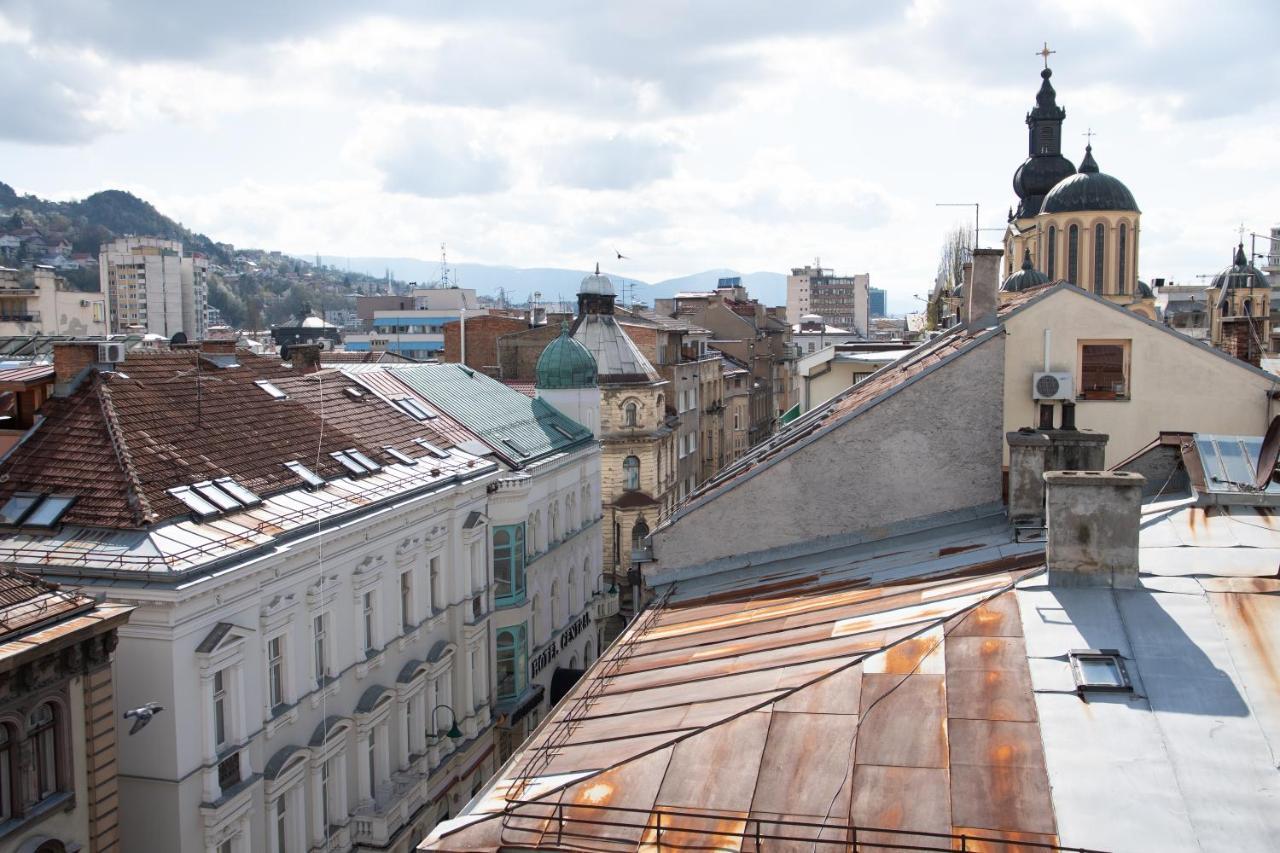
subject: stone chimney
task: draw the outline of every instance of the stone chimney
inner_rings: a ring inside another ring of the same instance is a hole
[[[1016,527],[1043,527],[1045,522],[1045,472],[1051,441],[1046,433],[1027,428],[1006,435],[1009,448],[1008,511],[1010,522]]]
[[[55,396],[66,396],[73,393],[90,369],[97,365],[99,341],[67,341],[54,343]]]
[[[289,345],[288,355],[294,371],[302,373],[315,373],[321,368],[320,359],[321,345],[310,343]]]
[[[972,267],[966,265],[964,321],[972,329],[986,328],[995,325],[1000,281],[1000,268],[1003,249],[980,249],[973,250]]]
[[[1054,587],[1088,587],[1135,588],[1138,584],[1140,505],[1145,478],[1137,473],[1102,471],[1052,471],[1045,474],[1048,528],[1047,560],[1049,584]]]

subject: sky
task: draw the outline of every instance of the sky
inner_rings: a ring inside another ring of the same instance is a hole
[[[783,271],[818,259],[841,274],[869,272],[896,311],[910,310],[931,285],[944,234],[973,213],[938,203],[980,203],[983,243],[997,246],[1013,196],[1010,177],[1027,152],[1024,119],[1040,82],[1040,46],[1048,41],[1059,103],[1067,109],[1064,153],[1078,163],[1090,128],[1099,168],[1125,181],[1143,210],[1140,276],[1190,281],[1227,265],[1240,227],[1263,233],[1280,222],[1280,2],[1096,0],[1061,2],[778,0],[465,2],[310,0],[174,2],[164,0],[0,0],[0,178],[20,191],[63,200],[110,188],[130,190],[193,229],[229,243],[308,254],[435,258],[445,242],[451,261],[579,268],[601,261],[606,270],[652,281],[713,268]]]

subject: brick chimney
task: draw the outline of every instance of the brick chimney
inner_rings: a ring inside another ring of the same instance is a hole
[[[67,341],[54,343],[55,396],[66,396],[74,392],[79,383],[98,362],[98,341]]]
[[[321,345],[310,343],[289,345],[288,355],[294,371],[302,373],[315,373],[321,368],[320,359]]]
[[[1048,528],[1047,561],[1050,586],[1132,588],[1138,586],[1139,531],[1141,498],[1145,478],[1137,473],[1105,471],[1052,471],[1045,474]]]
[[[966,266],[965,272],[964,311],[964,321],[971,329],[986,328],[995,324],[1000,282],[1000,264],[1003,253],[1002,249],[980,249],[973,250],[972,267]]]
[[[200,341],[200,351],[205,353],[218,354],[230,354],[234,355],[236,351],[236,340],[229,338],[221,339],[204,339]]]

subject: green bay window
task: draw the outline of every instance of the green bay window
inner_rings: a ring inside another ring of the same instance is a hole
[[[493,556],[495,595],[496,606],[521,605],[525,599],[525,523],[515,525],[497,526],[493,527]]]
[[[528,663],[527,632],[524,623],[516,626],[500,629],[496,635],[496,664],[497,696],[499,700],[512,699],[520,695],[525,688]]]

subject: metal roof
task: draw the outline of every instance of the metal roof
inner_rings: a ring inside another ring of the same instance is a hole
[[[580,316],[572,334],[573,339],[582,344],[591,354],[596,361],[598,381],[601,385],[616,383],[646,383],[662,381],[660,376],[613,316],[609,314],[585,313]]]

